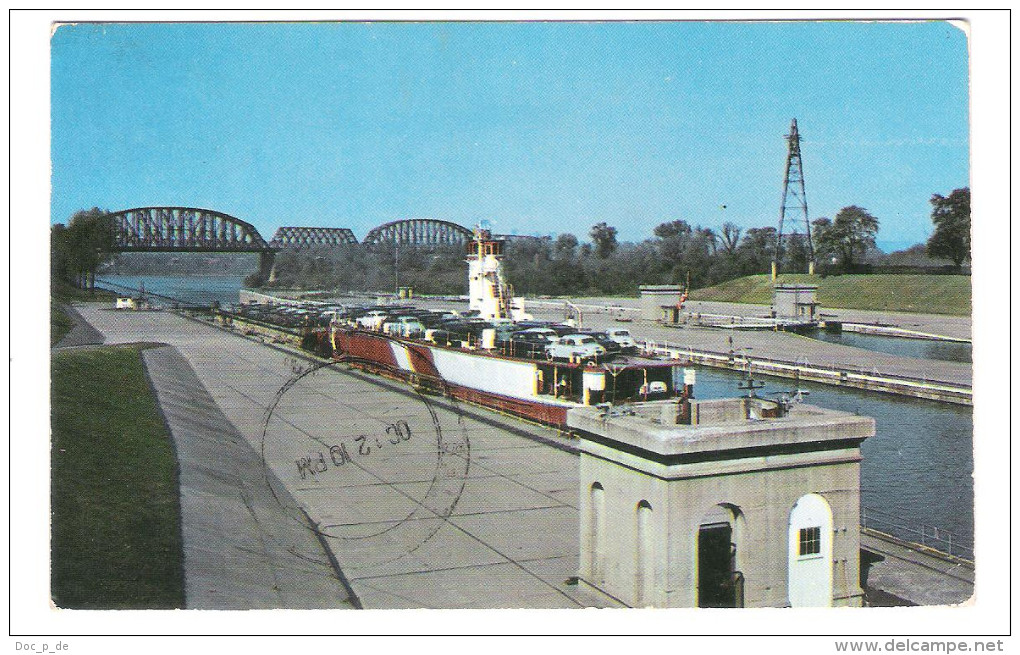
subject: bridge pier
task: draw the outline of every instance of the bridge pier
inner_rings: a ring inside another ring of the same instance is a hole
[[[276,275],[275,266],[275,251],[271,250],[267,250],[259,252],[259,265],[258,274],[260,279],[264,282],[275,282]]]

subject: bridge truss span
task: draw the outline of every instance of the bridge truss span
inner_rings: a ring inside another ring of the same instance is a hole
[[[269,245],[275,249],[289,248],[294,249],[316,246],[333,246],[358,244],[357,239],[352,231],[347,228],[303,227],[286,226],[278,228]]]
[[[253,225],[235,217],[213,210],[184,207],[145,207],[125,210],[109,214],[113,222],[115,250],[122,252],[149,252],[172,251],[210,252],[265,252],[270,250],[270,246]]]
[[[396,243],[400,245],[430,246],[435,245],[461,245],[470,241],[473,237],[472,230],[451,222],[435,219],[405,219],[387,223],[372,229],[364,239],[364,243],[368,244],[385,243]]]

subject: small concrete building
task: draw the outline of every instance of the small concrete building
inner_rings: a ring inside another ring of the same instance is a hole
[[[817,309],[819,304],[816,300],[818,285],[787,283],[774,286],[772,307],[774,318],[792,320],[804,323],[810,323],[818,320]]]
[[[863,595],[859,582],[860,444],[876,430],[873,419],[801,404],[783,404],[754,397],[691,402],[687,408],[674,400],[638,405],[618,415],[604,406],[571,409],[566,424],[580,435],[580,550],[579,583],[601,596],[635,607],[708,607],[861,606]]]
[[[682,287],[678,285],[641,285],[639,289],[641,298],[641,319],[646,320],[674,323],[678,322],[679,307],[682,294]]]

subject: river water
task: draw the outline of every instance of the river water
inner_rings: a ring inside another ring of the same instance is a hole
[[[896,518],[903,526],[880,525],[880,529],[914,541],[919,539],[910,529],[920,530],[921,524],[947,530],[968,543],[973,537],[973,421],[972,408],[890,395],[802,382],[799,387],[810,392],[804,401],[819,406],[873,417],[876,421],[876,436],[865,441],[862,450],[862,506]],[[237,303],[243,278],[227,276],[160,277],[156,276],[111,276],[99,277],[123,288],[137,290],[143,283],[146,290],[184,302],[207,305],[215,300],[222,305]],[[966,354],[950,361],[970,361],[968,344],[947,344],[846,333],[840,335],[818,335],[825,340],[862,347],[862,341],[869,344],[868,349],[909,356],[935,358],[932,348],[966,345]],[[699,369],[695,396],[705,399],[741,395],[735,386],[743,378],[739,373],[714,369]],[[791,389],[792,381],[763,377],[767,384],[760,396]]]
[[[812,383],[802,382],[797,387],[810,393],[803,398],[805,403],[871,417],[876,420],[876,435],[866,440],[862,447],[862,506],[902,520],[902,526],[878,525],[880,529],[917,542],[919,536],[907,530],[921,530],[921,524],[949,531],[969,543],[973,538],[973,417],[971,407]],[[743,395],[736,386],[744,377],[737,372],[698,368],[695,396],[704,399]],[[789,391],[795,388],[792,380],[762,377],[767,387],[757,392],[760,397],[774,398],[771,392]]]
[[[116,292],[131,293],[139,291],[143,287],[146,292],[157,295],[155,303],[168,305],[171,298],[183,303],[203,305],[207,305],[216,300],[222,305],[237,303],[243,278],[239,276],[196,276],[106,275],[100,274],[97,278],[97,286],[104,286]]]
[[[972,362],[971,343],[928,340],[865,334],[852,332],[830,333],[823,330],[818,330],[807,335],[815,339],[879,352],[915,358],[957,362]]]

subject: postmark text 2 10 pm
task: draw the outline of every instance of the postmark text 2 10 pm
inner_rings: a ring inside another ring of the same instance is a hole
[[[295,463],[301,479],[327,472],[330,468],[329,463],[332,462],[333,467],[338,468],[354,460],[350,452],[354,449],[360,459],[410,440],[413,435],[407,421],[399,420],[386,426],[384,435],[375,437],[362,434],[330,446],[327,451],[317,451],[296,459]]]

